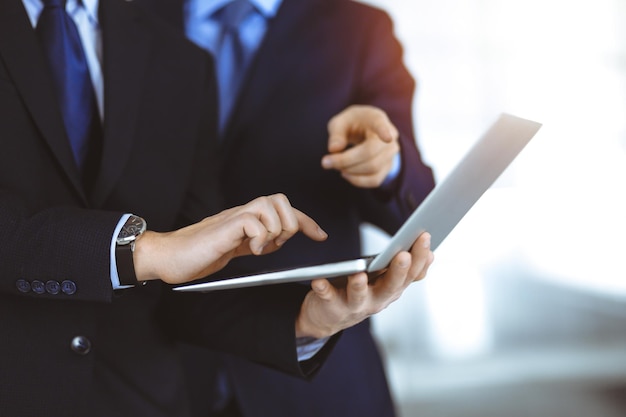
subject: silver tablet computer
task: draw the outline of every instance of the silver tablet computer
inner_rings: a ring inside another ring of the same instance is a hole
[[[175,287],[174,291],[194,291],[198,292],[311,280],[317,278],[337,278],[364,271],[373,274],[386,268],[397,253],[404,250],[408,250],[421,233],[428,231],[431,235],[431,250],[435,250],[468,211],[514,159],[541,127],[539,123],[503,113],[475,144],[446,178],[437,185],[389,241],[385,249],[377,255],[344,261],[282,270],[224,279]]]

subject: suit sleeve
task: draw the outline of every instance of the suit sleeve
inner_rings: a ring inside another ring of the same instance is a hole
[[[363,194],[361,209],[363,219],[377,225],[392,234],[421,202],[435,185],[432,170],[422,161],[414,133],[412,106],[415,89],[415,82],[403,63],[403,49],[394,35],[392,22],[388,15],[378,10],[373,10],[373,17],[364,37],[361,70],[356,102],[375,106],[384,110],[398,130],[400,135],[401,161],[401,171],[395,182],[393,192],[376,191]]]
[[[334,335],[315,356],[303,362],[298,362],[295,332],[295,321],[305,296],[309,290],[308,286],[287,284],[204,293],[178,293],[170,299],[176,311],[183,315],[174,320],[172,316],[164,317],[164,321],[176,339],[215,350],[237,355],[286,373],[305,378],[312,378],[322,365],[341,334]],[[161,311],[174,311],[169,309]]]
[[[88,210],[69,207],[60,207],[50,208],[36,212],[30,212],[23,200],[4,189],[0,193],[0,258],[0,292],[29,297],[83,301],[110,302],[113,294],[110,276],[110,245],[114,230],[123,213]],[[61,287],[55,288],[58,283]]]

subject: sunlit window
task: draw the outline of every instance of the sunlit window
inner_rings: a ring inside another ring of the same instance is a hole
[[[420,355],[452,360],[488,355],[498,348],[499,339],[490,321],[500,313],[489,309],[496,294],[488,287],[495,282],[506,282],[510,272],[554,286],[620,300],[626,299],[626,82],[626,2],[619,0],[574,1],[556,0],[451,0],[429,1],[403,0],[368,0],[389,12],[396,24],[396,33],[405,47],[405,61],[419,83],[414,112],[419,145],[425,159],[434,169],[438,179],[442,179],[501,111],[542,122],[542,130],[437,250],[435,264],[426,280],[374,321],[376,330],[389,351],[408,349],[401,340],[410,340],[413,360]],[[412,388],[429,389],[447,374],[440,367],[431,375],[423,364],[417,379],[405,362],[390,361],[392,384],[397,395],[416,395]],[[532,364],[525,363],[526,376],[532,372]],[[419,332],[426,334],[427,342],[414,335]],[[456,372],[451,380],[463,379]]]

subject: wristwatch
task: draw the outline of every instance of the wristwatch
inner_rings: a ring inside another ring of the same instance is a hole
[[[147,225],[145,220],[139,216],[131,215],[123,225],[116,239],[116,248],[115,252],[118,275],[120,284],[126,286],[139,284],[136,276],[133,259],[134,246],[137,238],[146,231]]]

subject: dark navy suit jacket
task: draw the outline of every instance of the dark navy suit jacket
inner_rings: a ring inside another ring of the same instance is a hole
[[[99,175],[92,191],[83,190],[40,45],[20,0],[1,0],[0,5],[0,335],[0,415],[4,417],[57,417],[118,416],[183,417],[188,415],[187,393],[175,340],[181,340],[244,355],[296,374],[303,372],[296,356],[294,321],[307,290],[298,286],[273,289],[267,294],[236,292],[216,294],[178,294],[159,281],[114,293],[110,277],[110,245],[115,228],[123,212],[145,216],[151,230],[166,231],[199,220],[217,210],[214,140],[216,131],[215,88],[211,58],[166,25],[144,14],[136,1],[101,0],[98,20],[102,28],[105,109],[103,153]]]
[[[434,186],[432,172],[422,161],[415,142],[412,113],[415,84],[403,63],[401,46],[394,36],[391,19],[383,11],[348,0],[284,0],[276,17],[271,21],[266,35],[252,63],[221,145],[220,154],[221,163],[220,180],[227,205],[240,204],[255,196],[278,192],[285,193],[294,206],[313,216],[330,235],[325,243],[314,243],[296,236],[278,253],[263,257],[237,260],[222,275],[243,274],[254,271],[352,258],[360,255],[361,245],[359,227],[363,222],[370,222],[392,234]],[[312,382],[303,382],[263,367],[230,357],[222,358],[234,386],[239,405],[245,416],[291,417],[295,416],[390,417],[394,412],[379,352],[367,322],[345,332],[324,366]],[[402,169],[392,193],[359,189],[346,182],[336,171],[322,170],[320,163],[322,156],[327,153],[327,123],[331,117],[352,104],[368,104],[384,109],[400,132]],[[207,400],[207,368],[197,366],[199,359],[192,359],[190,368],[192,389],[200,402]],[[181,1],[151,0],[159,12],[181,29],[183,24]],[[207,416],[203,410],[198,416]]]

